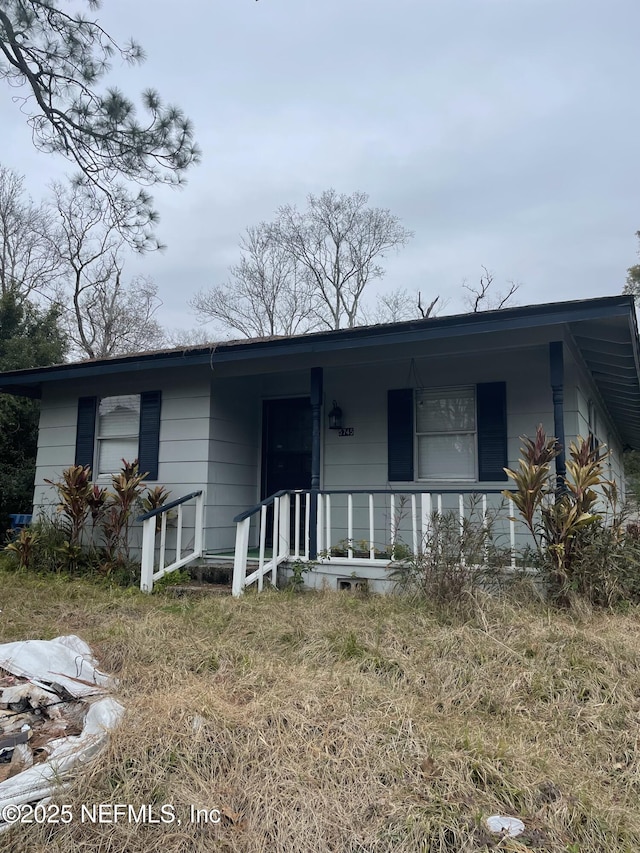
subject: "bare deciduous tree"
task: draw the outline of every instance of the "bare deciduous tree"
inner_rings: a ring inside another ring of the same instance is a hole
[[[161,303],[155,285],[147,279],[139,278],[125,284],[123,280],[123,239],[108,213],[108,203],[88,185],[76,183],[69,186],[55,185],[53,190],[59,222],[50,249],[57,255],[64,274],[58,297],[64,311],[62,319],[70,340],[78,352],[93,359],[158,347],[163,343],[162,330],[154,316]]]
[[[332,329],[357,326],[360,313],[362,295],[368,283],[383,276],[384,271],[378,262],[391,250],[405,245],[413,234],[402,226],[399,219],[384,209],[367,207],[368,195],[364,193],[339,194],[331,188],[318,196],[309,195],[307,209],[301,212],[295,206],[287,205],[280,208],[273,229],[273,239],[307,272],[320,305],[319,319],[322,325]]]
[[[272,226],[263,223],[257,226],[248,228],[240,243],[242,256],[239,264],[230,268],[231,280],[225,285],[196,295],[189,304],[201,315],[226,329],[235,330],[245,337],[302,334],[317,326],[318,303],[306,272],[292,255],[274,237]]]
[[[490,292],[492,286],[494,281],[494,275],[485,266],[481,266],[483,271],[477,286],[470,286],[464,281],[462,287],[469,292],[470,296],[465,297],[465,303],[471,312],[475,313],[486,310],[498,310],[504,308],[518,290],[520,285],[513,282],[508,282],[509,286],[509,290],[505,293],[500,292],[494,293]]]
[[[411,292],[404,288],[398,288],[377,295],[376,303],[373,309],[363,307],[361,312],[362,316],[367,324],[377,324],[392,323],[416,319],[425,319],[435,315],[436,304],[442,300],[437,296],[427,305],[422,304],[422,296],[420,292]]]
[[[43,205],[37,206],[26,196],[23,177],[11,169],[0,166],[0,295],[13,294],[18,302],[36,294],[49,296],[59,276],[59,261],[50,250],[50,239],[52,228],[51,215]]]

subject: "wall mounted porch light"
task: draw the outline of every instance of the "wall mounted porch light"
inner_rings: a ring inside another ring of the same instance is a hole
[[[342,429],[342,411],[335,400],[333,400],[333,407],[328,415],[329,421],[329,429]]]

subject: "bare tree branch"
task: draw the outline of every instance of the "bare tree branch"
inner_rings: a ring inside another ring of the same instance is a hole
[[[273,240],[271,226],[264,223],[248,229],[240,244],[242,256],[239,264],[230,268],[231,278],[224,286],[198,293],[190,302],[191,307],[209,321],[213,321],[224,328],[235,330],[246,337],[303,334],[315,327],[317,320],[317,302],[305,270],[279,243]]]
[[[435,297],[427,307],[423,307],[421,300],[421,294],[422,293],[418,292],[418,297],[417,308],[420,314],[422,319],[426,319],[434,315],[434,310],[436,305],[440,299],[439,295]]]
[[[139,121],[134,103],[116,88],[99,88],[115,55],[132,64],[144,61],[143,49],[133,41],[122,47],[95,21],[57,8],[59,0],[3,0],[0,4],[0,76],[26,95],[13,99],[21,102],[21,111],[27,114],[35,146],[42,151],[60,153],[77,167],[82,179],[105,194],[123,236],[138,248],[148,248],[153,242],[150,229],[155,217],[145,191],[130,193],[119,180],[123,179],[148,186],[159,183],[180,184],[187,169],[199,159],[199,151],[194,142],[192,124],[177,107],[163,104],[158,94],[150,89],[142,93],[141,99],[146,115]],[[91,9],[99,8],[100,0],[86,0]],[[141,230],[131,231],[132,221],[140,228],[139,216],[145,223]],[[138,212],[132,220],[131,208]]]
[[[59,297],[64,325],[75,352],[94,359],[159,347],[163,341],[163,331],[154,316],[161,304],[156,286],[147,278],[138,278],[126,285],[123,279],[123,240],[108,214],[108,203],[89,186],[76,183],[69,186],[55,185],[52,207],[58,212],[59,224],[50,245],[50,251],[57,257],[64,272],[64,280]]]
[[[368,197],[365,193],[338,194],[331,188],[318,196],[309,195],[307,209],[301,213],[295,206],[287,205],[280,208],[272,230],[274,238],[306,271],[315,289],[321,308],[319,319],[328,328],[352,327],[358,324],[362,295],[368,283],[384,275],[384,270],[377,262],[391,250],[404,246],[414,234],[401,226],[399,219],[386,210],[367,207]]]
[[[50,237],[53,225],[50,213],[43,205],[37,206],[27,197],[24,187],[24,178],[8,168],[0,166],[0,294],[14,293],[18,303],[34,295],[50,295],[60,274],[59,260],[50,252]]]
[[[494,280],[494,275],[483,264],[482,268],[483,272],[476,287],[472,287],[463,282],[462,287],[472,295],[465,298],[465,304],[472,313],[488,310],[498,310],[504,308],[519,288],[519,284],[509,282],[510,287],[506,294],[498,292],[494,295],[490,293]]]

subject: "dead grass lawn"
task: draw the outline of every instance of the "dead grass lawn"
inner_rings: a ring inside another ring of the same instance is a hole
[[[15,828],[0,838],[0,848],[15,853],[156,853],[239,851],[243,853],[383,853],[488,851],[640,851],[640,612],[557,614],[539,604],[470,599],[460,616],[391,598],[359,598],[344,594],[246,596],[242,601],[220,598],[183,601],[55,579],[0,573],[0,642],[76,633],[92,645],[104,668],[119,677],[118,697],[128,709],[125,720],[100,758],[81,773],[58,801],[73,804],[75,819],[69,826]],[[93,824],[79,820],[81,803],[173,804],[180,825]],[[517,839],[500,841],[483,827],[484,818],[495,813],[521,817],[527,832]],[[221,810],[221,824],[191,824],[189,806]]]

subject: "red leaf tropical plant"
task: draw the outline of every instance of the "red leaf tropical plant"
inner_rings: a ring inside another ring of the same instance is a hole
[[[549,593],[558,604],[569,604],[569,593],[573,586],[573,565],[579,540],[579,531],[601,519],[601,515],[597,510],[597,503],[604,497],[610,499],[615,493],[615,485],[603,476],[603,463],[608,454],[595,447],[590,439],[579,438],[577,444],[571,442],[564,480],[559,484],[551,474],[550,463],[560,454],[560,446],[555,438],[548,438],[541,424],[534,440],[523,437],[518,470],[503,469],[515,483],[516,491],[503,491],[504,496],[515,506],[530,532],[543,562],[549,569]]]

